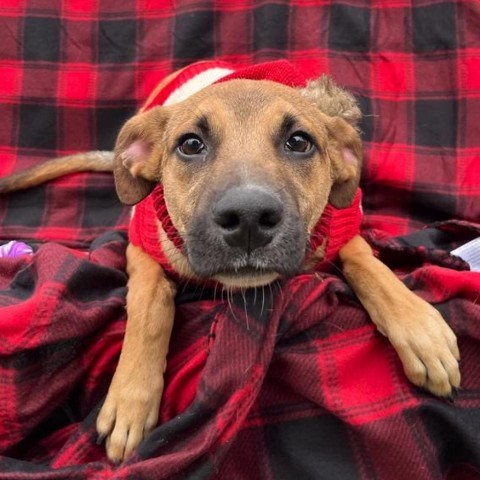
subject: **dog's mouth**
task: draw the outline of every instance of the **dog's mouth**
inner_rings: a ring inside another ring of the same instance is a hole
[[[218,272],[213,278],[224,285],[232,287],[258,287],[269,284],[281,276],[278,272],[271,270],[256,268],[247,266],[247,267],[238,268],[233,271],[225,270]]]
[[[283,266],[271,264],[266,258],[261,262],[246,258],[241,261],[238,260],[231,262],[226,261],[221,264],[212,261],[209,268],[205,269],[203,265],[199,265],[194,261],[190,263],[196,274],[201,277],[215,280],[227,286],[234,287],[259,287],[270,283],[280,278],[289,277],[297,273],[299,269],[291,269],[287,271]]]

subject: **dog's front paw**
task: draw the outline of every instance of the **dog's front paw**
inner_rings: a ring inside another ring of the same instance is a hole
[[[390,321],[387,336],[401,359],[406,376],[415,385],[425,388],[437,396],[453,396],[460,384],[461,377],[459,366],[460,356],[456,336],[436,309],[416,296],[410,304],[407,313],[404,309],[401,315],[409,315],[411,319],[407,322]]]
[[[138,371],[133,375],[122,374],[121,369],[118,369],[114,376],[105,401],[97,418],[96,424],[99,442],[106,438],[106,450],[109,460],[117,464],[129,457],[133,451],[141,442],[144,438],[157,424],[160,401],[163,390],[163,375],[156,372],[145,375]]]

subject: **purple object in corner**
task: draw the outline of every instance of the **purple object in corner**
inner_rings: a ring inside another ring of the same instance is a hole
[[[33,250],[30,246],[22,242],[16,241],[12,241],[0,246],[0,258],[6,257],[13,258],[26,254],[32,254]]]

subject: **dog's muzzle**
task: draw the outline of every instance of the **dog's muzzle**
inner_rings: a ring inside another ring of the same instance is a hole
[[[223,192],[207,207],[198,207],[204,211],[198,212],[187,233],[186,242],[186,249],[190,265],[197,275],[204,277],[211,277],[216,275],[231,276],[251,276],[275,273],[283,276],[296,274],[301,268],[305,254],[306,244],[304,227],[293,204],[275,193],[273,189],[254,185],[232,187]]]

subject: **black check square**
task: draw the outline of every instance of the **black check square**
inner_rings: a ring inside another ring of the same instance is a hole
[[[115,144],[116,138],[122,125],[135,113],[135,108],[131,107],[113,107],[109,108],[100,108],[96,109],[96,120],[97,124],[96,128],[97,142],[97,149],[104,150],[112,150]]]
[[[456,48],[455,4],[451,3],[440,3],[427,6],[413,8],[413,39],[414,51],[419,53],[424,52],[431,52],[441,50],[448,50]]]
[[[473,465],[476,471],[470,470],[471,475],[464,475],[463,479],[474,480],[480,470],[479,446],[477,442],[477,434],[480,429],[480,408],[453,409],[448,405],[438,402],[434,404],[422,406],[419,411],[420,415],[419,421],[425,426],[425,432],[431,444],[436,446],[444,452],[442,459],[446,471],[448,465]],[[435,308],[439,309],[444,317],[448,319],[454,309],[444,304],[436,303]],[[466,339],[468,330],[464,326],[470,319],[464,313],[459,328],[465,328],[463,335]],[[459,428],[459,425],[464,425],[464,428]]]
[[[131,19],[124,19],[120,20],[103,20],[99,22],[98,33],[99,34],[98,47],[99,51],[98,56],[99,62],[103,64],[110,63],[123,63],[134,62],[136,58],[136,30],[137,24],[135,20]]]
[[[198,60],[215,57],[214,38],[214,34],[215,28],[213,11],[192,11],[191,13],[181,14],[176,17],[175,22],[174,57],[177,59],[185,59]]]
[[[35,283],[33,268],[25,268],[20,270],[10,284],[9,292],[11,296],[17,299],[22,300],[26,300],[34,295],[36,286]]]
[[[373,119],[373,107],[371,99],[367,97],[356,95],[355,97],[359,105],[362,115],[360,121],[359,127],[364,141],[371,141],[373,138],[373,128],[374,124]]]
[[[82,228],[100,227],[109,226],[115,226],[121,213],[123,208],[117,197],[113,180],[108,188],[103,182],[101,185],[94,185],[86,187],[84,192],[84,214],[82,224]]]
[[[27,61],[43,61],[56,62],[60,60],[60,36],[61,24],[59,18],[30,17],[26,17],[24,29],[24,45],[23,58]]]
[[[455,100],[417,100],[415,103],[415,143],[419,145],[435,147],[455,147],[457,140],[457,104]]]
[[[46,105],[33,105],[24,103],[20,107],[20,120],[19,147],[47,149],[54,150],[57,146],[57,107]]]
[[[350,450],[347,429],[340,419],[328,415],[318,417],[295,420],[289,422],[273,423],[264,427],[266,443],[272,453],[270,457],[270,463],[273,473],[272,477],[278,480],[290,480],[296,478],[319,478],[318,474],[321,472],[321,478],[338,479],[356,479],[355,464],[352,451]],[[335,462],[327,461],[335,457]]]
[[[41,227],[44,223],[44,212],[47,185],[43,185],[38,187],[22,191],[15,192],[9,195],[8,201],[10,206],[7,210],[5,216],[2,221],[3,225],[7,226],[12,225],[18,225],[20,218],[22,227]]]
[[[288,5],[281,5],[270,4],[254,9],[254,50],[267,49],[283,50],[287,48],[288,44],[288,29],[289,9]]]
[[[113,275],[111,270],[101,265],[92,265],[87,262],[83,262],[72,274],[68,279],[65,286],[65,297],[70,301],[85,303],[95,302],[101,302],[110,298],[112,294],[112,289],[120,289],[120,293],[125,287],[125,281],[121,274]],[[85,279],[88,278],[89,288],[85,288]]]
[[[336,3],[331,6],[329,32],[329,48],[339,51],[364,52],[368,51],[370,47],[370,9],[366,8],[360,8],[338,3]]]
[[[428,191],[413,190],[410,196],[410,211],[414,213],[415,220],[419,221],[425,224],[429,224],[434,222],[450,220],[456,217],[456,205],[457,203],[456,196],[452,194],[441,193],[437,193],[430,190]],[[432,163],[432,169],[436,168],[441,169],[443,165],[439,162],[438,166]]]

